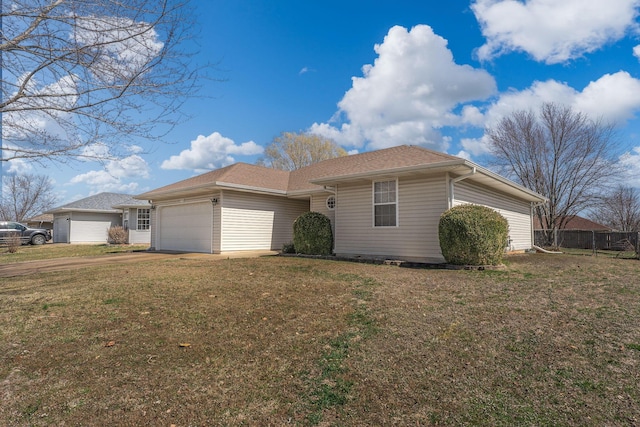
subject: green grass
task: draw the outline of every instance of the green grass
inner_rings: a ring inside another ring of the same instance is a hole
[[[637,381],[640,362],[640,261],[600,257],[528,254],[510,257],[506,269],[495,271],[409,269],[390,266],[281,257],[211,261],[207,258],[170,258],[138,264],[75,267],[69,270],[5,278],[0,280],[0,425],[21,426],[77,425],[308,425],[337,426],[389,425],[572,426],[594,425],[633,426],[640,418],[640,388]]]

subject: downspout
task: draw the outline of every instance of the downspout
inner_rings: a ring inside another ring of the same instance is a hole
[[[547,202],[531,202],[530,214],[531,220],[531,236],[532,248],[537,250],[538,251],[542,251],[548,253],[552,253],[550,252],[545,250],[535,245],[535,237],[534,220],[535,208],[542,205],[546,203]]]
[[[455,201],[454,190],[454,184],[467,178],[476,174],[477,170],[476,171],[476,167],[472,167],[471,171],[468,173],[449,180],[449,196],[448,207],[449,209],[453,207],[454,199]]]
[[[331,193],[335,195],[336,193],[336,188],[335,186],[331,186],[325,185],[324,188],[324,190]]]
[[[335,233],[336,225],[335,227],[336,215],[336,211],[334,207],[333,216],[333,220],[331,221],[331,225],[333,237],[333,245],[332,252],[335,253],[336,236]],[[331,186],[325,185],[324,190],[334,195],[334,199],[336,199],[336,207],[337,205],[337,191],[335,186]]]

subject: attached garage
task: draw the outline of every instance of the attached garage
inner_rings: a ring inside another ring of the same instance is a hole
[[[211,201],[206,202],[188,203],[176,205],[160,206],[156,207],[157,237],[156,250],[164,250],[212,253],[213,249],[212,241],[213,233],[213,206]]]

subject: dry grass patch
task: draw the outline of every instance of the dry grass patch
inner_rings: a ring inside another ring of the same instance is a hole
[[[459,271],[425,270],[290,258],[270,258],[218,261],[174,259],[140,265],[110,266],[8,279],[0,281],[0,394],[0,425],[367,425],[631,425],[640,423],[640,290],[638,261],[565,256],[530,255],[510,258],[504,271]]]
[[[150,245],[126,245],[104,244],[56,244],[49,243],[42,245],[22,245],[17,247],[15,252],[10,252],[7,247],[0,246],[0,264],[8,264],[17,262],[60,258],[67,257],[97,256],[125,252],[142,251],[147,249]]]

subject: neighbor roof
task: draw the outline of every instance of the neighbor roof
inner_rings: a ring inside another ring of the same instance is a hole
[[[531,201],[542,201],[543,197],[502,177],[461,158],[415,146],[402,145],[385,149],[330,159],[290,172],[242,163],[238,163],[144,193],[136,197],[142,199],[155,199],[200,194],[204,191],[222,188],[250,191],[264,192],[286,196],[304,196],[316,191],[324,191],[324,186],[356,179],[369,179],[377,176],[421,173],[438,168],[458,174],[462,174],[472,170],[482,172],[472,179],[482,184],[491,184],[510,194],[514,194]]]
[[[602,224],[597,223],[586,218],[581,217],[577,215],[572,215],[568,217],[568,218],[562,230],[596,231],[611,231],[611,228]],[[537,231],[543,229],[543,227],[540,223],[539,218],[535,215],[534,222],[534,227]],[[567,218],[563,217],[558,219],[558,223],[563,218]]]
[[[98,212],[110,213],[115,212],[119,212],[119,210],[113,207],[128,201],[134,200],[136,206],[141,204],[140,200],[133,199],[131,195],[105,192],[72,202],[45,212],[52,214],[73,211]]]

